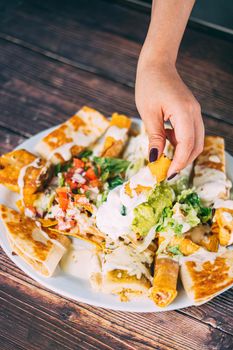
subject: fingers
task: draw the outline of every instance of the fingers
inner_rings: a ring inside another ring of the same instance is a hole
[[[200,113],[199,117],[194,120],[195,139],[194,149],[193,150],[188,161],[188,163],[192,163],[203,150],[204,144],[204,139],[205,131],[203,122],[202,118],[201,113]]]
[[[166,136],[164,126],[163,118],[158,115],[150,119],[148,129],[146,124],[146,126],[149,138],[149,161],[152,162],[156,161],[161,155],[164,149],[166,140]],[[152,119],[152,124],[151,122]]]
[[[192,118],[188,118],[185,116],[181,116],[177,121],[177,117],[173,122],[171,117],[171,119],[174,129],[175,139],[173,135],[173,141],[176,141],[176,145],[175,150],[174,157],[168,172],[168,179],[171,179],[173,177],[181,170],[187,165],[194,148],[195,140],[194,123]]]
[[[168,172],[168,178],[172,178],[177,173],[190,163],[202,152],[204,143],[204,127],[203,123],[200,108],[198,104],[196,109],[194,109],[192,114],[187,117],[181,114],[179,119],[175,118],[175,120],[171,121],[174,125],[174,129],[166,132],[167,136],[171,143],[175,146],[175,150],[174,157]]]

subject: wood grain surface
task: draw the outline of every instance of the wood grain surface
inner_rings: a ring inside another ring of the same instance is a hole
[[[2,2],[0,18],[0,152],[7,152],[32,135],[64,120],[84,104],[90,105],[109,115],[114,111],[124,112],[132,116],[138,116],[134,102],[134,84],[137,59],[149,22],[149,14],[108,1],[92,1],[76,0],[62,1],[48,0],[44,2],[37,0],[28,1]],[[16,267],[12,261],[0,250],[0,350],[22,349],[33,350],[93,349],[180,350],[187,349],[198,350],[233,349],[233,289],[229,290],[203,306],[193,307],[171,312],[138,314],[118,312],[94,307],[63,298],[37,284]],[[232,114],[233,98],[232,57],[233,45],[230,40],[217,37],[188,27],[183,40],[177,65],[182,76],[201,103],[207,133],[225,137],[227,150],[233,154],[233,121]]]

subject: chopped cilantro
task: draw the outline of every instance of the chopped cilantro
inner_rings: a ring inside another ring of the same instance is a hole
[[[167,247],[167,251],[173,254],[174,255],[176,255],[183,256],[183,255],[180,250],[178,245],[174,246],[171,246]]]
[[[78,154],[78,158],[86,158],[90,157],[93,153],[93,151],[88,149],[87,149],[83,151]]]
[[[122,184],[123,182],[122,178],[120,176],[116,176],[113,178],[108,180],[109,185],[109,189],[111,190],[118,186]]]
[[[121,214],[122,216],[126,216],[127,214],[127,208],[123,205],[122,204],[121,210]]]

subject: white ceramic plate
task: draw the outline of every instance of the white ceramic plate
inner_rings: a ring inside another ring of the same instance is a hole
[[[165,308],[161,309],[155,306],[153,302],[147,299],[140,299],[135,301],[125,302],[120,302],[116,296],[95,292],[91,287],[88,281],[76,278],[63,272],[59,267],[54,276],[50,278],[46,278],[41,276],[37,273],[20,258],[18,256],[12,255],[12,251],[8,242],[3,224],[0,221],[0,240],[2,248],[11,260],[22,270],[29,276],[45,287],[61,295],[69,298],[78,301],[101,307],[117,310],[133,312],[155,312],[173,310],[191,306],[192,302],[188,298],[182,286],[179,286],[178,296],[172,304]],[[15,202],[18,198],[18,196],[0,185],[0,202],[10,207],[15,208]],[[53,129],[53,127],[36,135],[27,140],[18,147],[26,149],[32,152],[34,151],[34,147],[40,139]],[[233,182],[233,161],[233,157],[226,153],[227,174],[229,179]],[[135,120],[135,121],[138,125],[139,121]]]

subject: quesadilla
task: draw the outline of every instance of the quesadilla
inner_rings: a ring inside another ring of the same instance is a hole
[[[185,291],[190,299],[196,304],[201,304],[211,299],[233,285],[233,251],[226,250],[222,252],[214,253],[206,252],[204,249],[189,257],[185,258],[181,264],[181,277]]]
[[[114,113],[111,118],[110,125],[106,132],[97,142],[93,147],[94,155],[104,157],[119,157],[123,151],[128,139],[128,135],[131,124],[131,120],[126,116],[118,113]]]
[[[6,229],[8,239],[13,252],[17,254],[20,257],[36,271],[42,275],[48,277],[52,276],[60,260],[66,251],[70,244],[70,240],[68,238],[55,233],[50,233],[40,227],[39,223],[19,213],[18,212],[3,205],[0,205],[0,215]]]
[[[38,143],[35,149],[41,156],[55,164],[64,162],[70,160],[73,156],[77,155],[86,148],[92,145],[105,131],[109,125],[109,121],[99,112],[91,108],[85,106],[68,120],[46,136]]]
[[[15,150],[9,153],[5,154],[0,157],[0,183],[7,187],[9,189],[20,194],[20,201],[18,201],[18,205],[22,210],[25,208],[29,208],[33,206],[33,203],[37,197],[37,193],[42,190],[45,185],[49,180],[52,173],[51,171],[52,169],[51,164],[29,152],[23,149],[19,150]]]
[[[225,160],[224,143],[224,139],[220,137],[214,136],[206,136],[205,138],[204,151],[200,154],[196,160],[194,168],[194,175],[193,184],[196,188],[196,190],[202,200],[207,204],[213,204],[216,199],[227,199],[229,196],[229,191],[231,187],[231,183],[226,177]]]
[[[23,179],[25,176],[28,187],[30,184],[31,193],[33,193],[40,189],[43,185],[48,179],[48,164],[43,160],[39,158],[35,155],[23,149],[19,149],[5,154],[0,157],[0,183],[5,186],[12,191],[20,193],[22,185]]]

